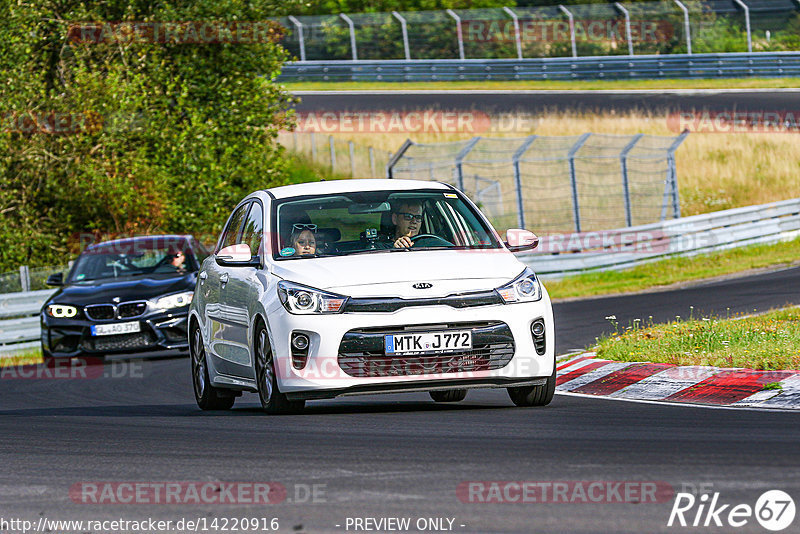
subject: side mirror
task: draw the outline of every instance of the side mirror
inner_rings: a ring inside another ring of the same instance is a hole
[[[215,257],[217,264],[221,266],[234,267],[261,267],[261,259],[257,256],[253,256],[249,245],[245,244],[236,244],[221,249]]]
[[[539,243],[539,239],[537,235],[532,232],[522,229],[509,229],[506,233],[506,240],[505,244],[511,252],[517,252],[535,249]]]
[[[46,279],[46,284],[50,286],[63,286],[63,273],[59,272],[58,273],[54,273],[48,276],[47,281]]]

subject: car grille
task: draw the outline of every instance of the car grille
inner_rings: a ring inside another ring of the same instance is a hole
[[[144,314],[146,310],[147,306],[147,302],[130,302],[118,305],[117,311],[119,318],[132,318],[140,316]]]
[[[154,344],[155,338],[151,332],[139,332],[136,333],[95,337],[84,339],[83,346],[84,350],[99,351],[134,350],[147,348]]]
[[[388,356],[384,354],[384,335],[412,330],[407,327],[383,327],[379,329],[365,329],[351,330],[345,334],[339,348],[338,361],[340,367],[347,375],[355,377],[376,377],[485,371],[499,369],[507,365],[513,357],[515,348],[511,331],[505,323],[499,322],[489,323],[459,323],[443,325],[432,325],[414,326],[413,330],[426,331],[449,329],[472,330],[473,350],[442,354],[423,354]]]
[[[90,305],[85,307],[85,313],[89,319],[98,321],[101,320],[110,320],[115,318],[115,307],[110,304],[100,304],[98,305]]]
[[[444,305],[456,308],[463,308],[503,304],[503,300],[495,290],[483,291],[448,295],[443,297],[424,297],[408,298],[386,297],[364,298],[351,298],[346,301],[343,312],[347,313],[382,312],[393,312],[405,308],[423,306],[440,306]]]

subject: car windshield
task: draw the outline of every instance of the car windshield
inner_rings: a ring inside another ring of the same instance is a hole
[[[105,243],[88,248],[77,260],[70,272],[69,283],[76,283],[92,280],[112,279],[124,277],[156,275],[180,275],[197,270],[196,259],[189,242],[184,238],[177,240],[173,238],[156,238],[154,239],[137,239]]]
[[[432,190],[414,190],[410,191],[382,191],[345,193],[330,195],[296,197],[277,202],[273,222],[273,247],[275,260],[328,256],[440,249],[489,249],[503,247],[495,234],[476,210],[454,191]],[[397,239],[405,240],[406,246],[396,246]]]

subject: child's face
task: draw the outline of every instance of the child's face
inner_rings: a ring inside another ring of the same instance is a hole
[[[315,254],[316,248],[316,241],[313,233],[309,230],[303,230],[296,239],[293,245],[296,251],[296,255]]]

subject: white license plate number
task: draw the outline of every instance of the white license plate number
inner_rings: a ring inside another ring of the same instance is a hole
[[[123,323],[117,323],[101,325],[91,325],[91,334],[94,336],[114,335],[141,332],[141,327],[139,322],[127,322]]]
[[[425,332],[385,335],[385,355],[397,355],[421,353],[443,353],[472,350],[472,339],[470,331],[445,331],[441,332]]]

